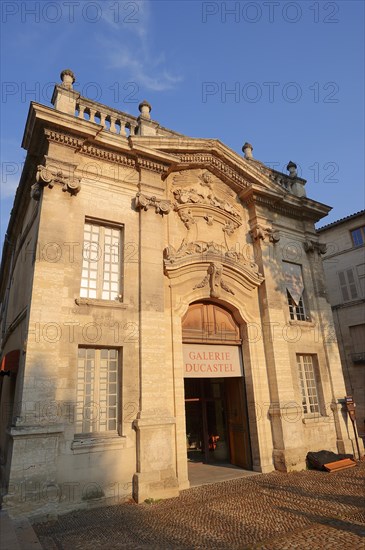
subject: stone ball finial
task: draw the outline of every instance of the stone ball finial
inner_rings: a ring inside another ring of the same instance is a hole
[[[144,100],[139,104],[138,108],[142,116],[150,119],[150,113],[152,109],[151,105],[145,100]]]
[[[297,166],[293,161],[289,161],[289,162],[286,168],[289,172],[289,176],[292,177],[296,177],[297,175]]]
[[[246,142],[245,142],[242,148],[242,150],[244,154],[246,159],[250,159],[253,158],[252,151],[253,151],[253,147],[250,143]]]
[[[72,89],[73,85],[75,81],[75,76],[72,70],[68,69],[66,69],[61,72],[60,76],[62,83],[63,86]]]

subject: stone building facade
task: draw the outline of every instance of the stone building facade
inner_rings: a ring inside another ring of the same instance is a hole
[[[303,180],[297,176],[295,163],[289,162],[287,175],[271,169],[253,158],[251,144],[245,143],[242,157],[216,139],[191,138],[163,127],[150,116],[151,106],[145,101],[140,104],[138,118],[82,97],[73,88],[74,74],[66,69],[53,93],[53,108],[31,103],[22,145],[28,152],[8,227],[1,268],[1,309],[2,315],[1,462],[5,507],[13,514],[50,514],[129,495],[142,503],[145,499],[172,497],[189,486],[188,460],[225,461],[258,472],[304,469],[306,452],[323,449],[352,453],[354,442],[343,407],[345,388],[337,343],[326,334],[334,320],[325,290],[321,256],[324,250],[313,225],[331,209],[306,197]]]
[[[317,230],[319,237],[327,242],[327,251],[323,259],[328,295],[333,310],[334,325],[339,347],[347,393],[352,396],[356,404],[356,416],[358,435],[365,439],[365,275],[365,211],[363,210],[325,226]]]

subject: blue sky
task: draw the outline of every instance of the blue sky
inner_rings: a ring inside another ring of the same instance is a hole
[[[193,137],[217,138],[240,154],[243,142],[248,141],[253,145],[256,158],[284,172],[289,159],[298,163],[299,174],[307,180],[307,195],[334,207],[323,223],[328,223],[364,208],[364,3],[360,1],[299,1],[295,2],[263,1],[220,2],[139,0],[127,1],[10,1],[2,0],[1,5],[1,71],[2,75],[1,130],[1,243],[5,232],[25,152],[20,146],[30,100],[49,105],[53,86],[63,68],[71,68],[76,74],[75,88],[84,95],[131,114],[138,115],[138,103],[145,98],[152,104],[152,117],[163,125]]]

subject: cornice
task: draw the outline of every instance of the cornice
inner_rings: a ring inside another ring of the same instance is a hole
[[[282,190],[279,194],[271,189],[267,189],[254,185],[239,194],[239,198],[248,206],[256,205],[260,205],[272,211],[292,217],[302,219],[308,219],[312,221],[316,221],[327,215],[331,208],[323,204],[304,197],[298,197]]]
[[[44,130],[44,134],[46,138],[49,142],[59,143],[68,147],[76,149],[80,149],[83,145],[85,139],[81,139],[73,134],[56,131],[51,129],[45,128]]]

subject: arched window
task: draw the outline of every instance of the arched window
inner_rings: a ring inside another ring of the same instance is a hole
[[[206,343],[204,342],[227,344],[240,344],[241,342],[239,326],[230,312],[218,304],[205,302],[191,304],[182,321],[182,326],[183,342],[188,343]]]

